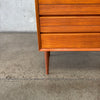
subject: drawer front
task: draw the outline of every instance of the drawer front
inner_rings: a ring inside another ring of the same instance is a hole
[[[74,26],[79,25],[77,26],[81,25],[79,26],[86,26],[84,25],[89,26],[91,26],[89,25],[94,26],[99,26],[100,24],[100,16],[68,16],[70,17],[66,16],[61,17],[63,16],[59,17],[61,16],[53,16],[51,17],[40,17],[40,26],[48,26],[46,27],[51,26],[71,26],[76,25]]]
[[[39,5],[39,14],[42,15],[96,15],[100,14],[100,5],[98,4],[91,4],[93,5],[89,4],[85,4],[87,5],[82,4],[78,4],[70,5],[69,4],[65,5],[56,5],[52,4],[54,5]]]
[[[54,16],[50,17],[40,17],[40,32],[100,32],[100,16],[68,16],[70,17],[64,16]]]
[[[98,4],[100,3],[100,0],[39,0],[39,4],[95,4],[93,3]]]
[[[90,32],[88,33],[93,32],[100,32],[100,26],[47,26],[49,27],[45,26],[41,26],[43,27],[40,27],[40,32],[47,32],[45,33],[50,32]]]
[[[52,34],[48,33],[50,34],[41,34],[41,49],[48,49],[53,48],[51,49],[62,48],[100,48],[100,33],[70,33],[64,34],[66,33],[56,34]]]

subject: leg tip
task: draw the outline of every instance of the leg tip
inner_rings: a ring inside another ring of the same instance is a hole
[[[47,75],[50,73],[46,72]]]

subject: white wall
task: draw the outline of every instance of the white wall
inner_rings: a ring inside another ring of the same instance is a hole
[[[36,31],[36,23],[35,19],[36,21],[35,14],[35,1],[33,0],[0,0],[0,32],[5,31]]]

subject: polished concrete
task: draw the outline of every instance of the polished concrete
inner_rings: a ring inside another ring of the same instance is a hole
[[[50,74],[48,75],[45,74],[45,70],[44,53],[38,51],[37,38],[37,37],[36,33],[12,33],[8,32],[10,33],[0,33],[0,100],[52,100],[100,100],[100,52],[51,52],[50,61]]]

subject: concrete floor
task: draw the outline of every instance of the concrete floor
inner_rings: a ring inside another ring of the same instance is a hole
[[[38,51],[37,41],[37,37],[36,33],[0,33],[0,100],[48,100],[96,100],[100,100],[100,52],[51,52],[50,61],[50,74],[48,75],[45,74],[44,53]]]

